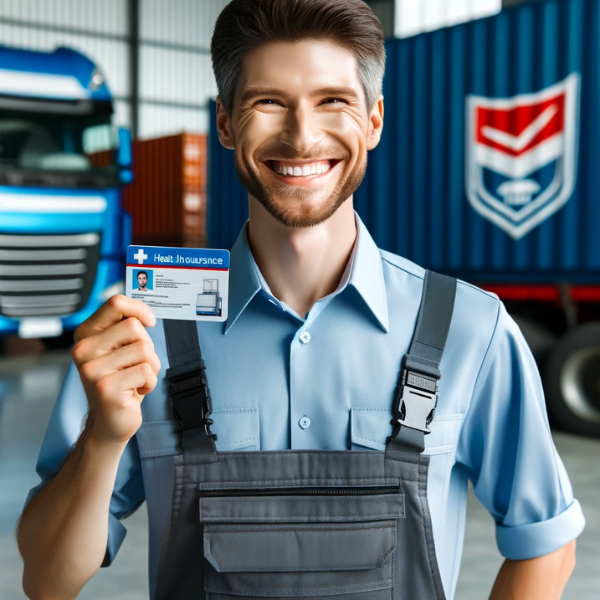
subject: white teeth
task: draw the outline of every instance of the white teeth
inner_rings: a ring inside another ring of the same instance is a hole
[[[319,175],[325,173],[331,169],[331,165],[328,160],[327,162],[320,162],[314,163],[300,167],[299,165],[295,167],[284,165],[277,165],[274,170],[279,174],[285,176],[300,176]]]

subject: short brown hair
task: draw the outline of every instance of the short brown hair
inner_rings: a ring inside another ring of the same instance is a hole
[[[254,49],[266,43],[278,41],[299,41],[305,39],[327,39],[352,51],[357,59],[358,75],[364,89],[367,107],[370,110],[381,93],[381,88],[385,65],[384,39],[381,24],[368,5],[362,0],[232,0],[221,12],[216,22],[211,43],[211,58],[219,95],[227,114],[232,115],[235,90],[245,55]]]

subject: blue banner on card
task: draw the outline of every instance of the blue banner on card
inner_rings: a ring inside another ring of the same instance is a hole
[[[144,246],[128,246],[127,251],[127,266],[135,267],[137,266],[176,267],[218,270],[229,270],[229,252],[225,250]]]

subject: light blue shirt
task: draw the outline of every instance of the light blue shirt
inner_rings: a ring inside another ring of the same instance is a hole
[[[198,329],[214,407],[213,418],[218,450],[354,449],[382,451],[391,432],[391,402],[401,362],[413,335],[422,292],[424,269],[400,257],[378,249],[357,216],[358,239],[340,286],[333,294],[317,302],[304,319],[272,295],[252,258],[245,227],[231,253],[229,317],[226,323],[199,322]],[[459,281],[453,320],[443,360],[437,411],[426,441],[426,451],[431,457],[428,492],[437,556],[447,599],[453,599],[462,553],[468,480],[472,480],[476,494],[495,520],[498,548],[506,558],[525,559],[547,554],[577,537],[584,527],[584,517],[551,438],[538,370],[520,331],[496,296]],[[108,553],[112,561],[126,533],[120,521],[147,500],[150,535],[149,586],[154,589],[159,550],[170,511],[173,476],[173,456],[179,449],[163,374],[168,365],[161,321],[150,332],[162,364],[158,387],[142,401],[143,425],[128,445],[120,463],[111,504]],[[75,367],[70,367],[49,424],[37,467],[43,482],[30,493],[30,497],[58,472],[79,435],[88,405]]]

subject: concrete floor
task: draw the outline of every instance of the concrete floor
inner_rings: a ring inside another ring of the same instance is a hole
[[[28,490],[38,482],[34,467],[44,431],[68,361],[67,352],[56,352],[29,358],[0,359],[0,599],[15,600],[25,598],[21,588],[22,563],[14,539],[14,528]],[[578,541],[577,567],[562,597],[566,600],[595,600],[600,597],[600,572],[597,565],[600,554],[600,505],[597,494],[600,490],[599,441],[579,438],[556,432],[555,442],[570,474],[576,497],[580,500],[587,518],[587,527]],[[85,600],[142,600],[148,597],[146,574],[147,545],[146,512],[144,507],[127,521],[128,534],[114,565],[109,569],[102,569],[85,588],[80,597]],[[496,549],[492,520],[470,493],[465,544],[461,575],[456,596],[456,600],[481,600],[487,598],[502,560]]]

